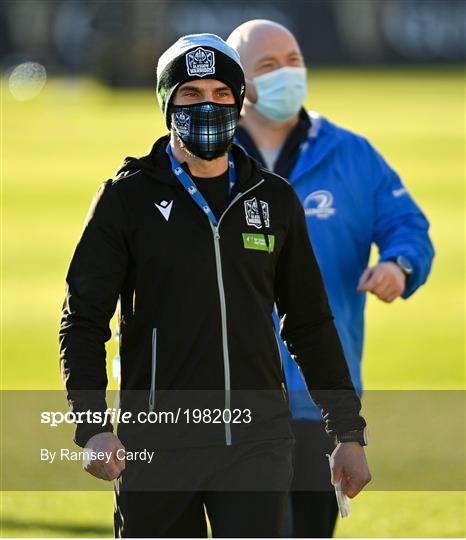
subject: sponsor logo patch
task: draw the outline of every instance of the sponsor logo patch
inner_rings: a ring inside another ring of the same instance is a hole
[[[263,234],[247,233],[242,234],[244,248],[247,249],[266,251],[270,253],[274,252],[275,239],[275,235],[268,235],[269,245],[268,249],[265,238]]]
[[[408,193],[405,187],[402,187],[398,189],[392,190],[392,195],[396,198],[398,198]]]
[[[213,51],[206,50],[199,46],[197,49],[186,54],[186,58],[187,72],[189,76],[196,76],[203,77],[207,75],[215,74],[215,55]]]
[[[262,222],[258,207],[258,203],[256,198],[244,201],[244,205],[246,221],[247,225],[253,226],[258,229],[262,229]],[[260,201],[263,218],[266,228],[270,227],[270,223],[269,208],[268,203],[264,201]]]

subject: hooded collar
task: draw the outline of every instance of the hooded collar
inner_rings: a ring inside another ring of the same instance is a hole
[[[168,134],[157,140],[153,145],[150,152],[145,156],[139,157],[126,157],[117,172],[117,176],[121,175],[126,176],[137,171],[141,171],[158,182],[178,186],[182,186],[172,171],[170,160],[165,150],[170,138]],[[237,181],[238,189],[247,189],[261,179],[260,164],[250,157],[245,152],[240,146],[233,144],[231,150],[237,173]]]
[[[325,118],[315,111],[308,111],[301,109],[297,126],[291,131],[288,138],[281,151],[273,172],[280,174],[286,178],[293,184],[301,177],[317,166],[333,149],[341,140],[339,130]],[[256,159],[264,161],[254,141],[244,127],[240,126],[236,135],[236,139],[242,147]]]
[[[313,169],[331,153],[336,145],[340,142],[341,136],[339,132],[332,123],[315,111],[310,111],[309,116],[311,120],[311,126],[305,139],[300,146],[300,150],[289,180],[293,185],[301,177]]]

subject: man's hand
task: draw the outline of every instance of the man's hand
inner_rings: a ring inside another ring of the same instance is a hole
[[[381,300],[385,302],[391,302],[404,293],[406,282],[406,276],[396,263],[390,261],[378,263],[375,267],[368,267],[363,273],[360,278],[357,289],[361,292],[370,292],[374,294]]]
[[[110,481],[119,477],[121,473],[125,468],[125,460],[117,457],[117,450],[125,450],[119,439],[112,433],[108,432],[104,432],[95,435],[89,439],[86,445],[85,450],[97,452],[104,452],[106,457],[103,459],[85,460],[82,467],[88,472],[97,478]],[[110,458],[107,464],[107,456],[110,455]],[[120,457],[123,452],[119,452]]]
[[[341,489],[348,497],[353,498],[371,481],[371,476],[363,447],[357,442],[347,442],[343,443],[339,443],[332,454],[333,462],[331,481],[334,486],[341,480]]]

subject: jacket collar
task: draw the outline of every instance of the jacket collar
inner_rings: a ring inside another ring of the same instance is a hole
[[[172,172],[170,160],[165,150],[169,140],[169,135],[165,135],[156,141],[147,155],[139,158],[133,157],[126,157],[118,170],[117,175],[126,174],[140,170],[158,182],[179,186],[181,185],[176,177]],[[260,166],[254,159],[247,155],[240,146],[233,144],[231,150],[237,173],[237,181],[239,189],[247,189],[253,185],[261,179]]]
[[[325,118],[315,111],[309,111],[309,116],[311,120],[311,125],[306,138],[301,145],[298,157],[289,180],[294,183],[303,175],[315,168],[333,149],[341,140],[340,130]]]

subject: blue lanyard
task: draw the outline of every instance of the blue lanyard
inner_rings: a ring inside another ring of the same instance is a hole
[[[194,201],[203,211],[206,214],[213,225],[217,226],[218,222],[216,217],[213,213],[208,204],[188,174],[184,170],[180,164],[173,155],[170,143],[167,143],[166,152],[170,159],[173,173],[191,196]],[[229,176],[229,195],[236,182],[236,172],[234,162],[230,153],[228,154]]]

